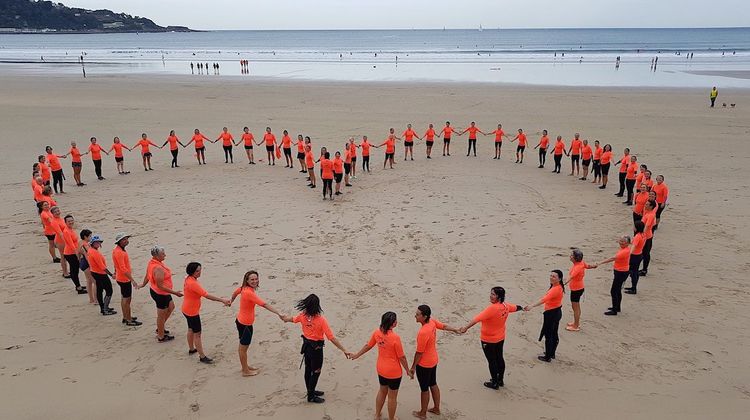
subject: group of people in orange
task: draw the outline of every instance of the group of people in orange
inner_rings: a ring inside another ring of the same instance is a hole
[[[230,306],[239,298],[239,310],[235,320],[239,341],[238,352],[242,376],[256,376],[260,370],[248,363],[248,350],[252,340],[256,305],[274,313],[284,322],[300,323],[302,329],[305,385],[309,402],[322,403],[324,393],[316,388],[323,363],[323,344],[327,338],[349,359],[356,360],[374,347],[378,348],[377,370],[380,387],[376,397],[376,418],[380,416],[386,402],[389,420],[395,417],[398,390],[404,372],[411,378],[417,377],[421,392],[421,408],[412,415],[423,420],[429,413],[440,414],[440,394],[436,374],[438,361],[436,330],[464,334],[477,323],[481,324],[480,339],[491,377],[484,385],[495,390],[504,386],[505,365],[503,351],[508,314],[544,306],[543,322],[539,338],[545,340],[545,349],[539,360],[549,362],[556,358],[565,287],[569,287],[573,318],[565,330],[576,332],[581,330],[581,304],[586,270],[613,262],[612,303],[604,315],[615,316],[621,311],[623,286],[629,277],[632,284],[624,293],[636,294],[639,278],[648,274],[653,238],[670,195],[662,174],[652,179],[652,172],[626,148],[618,161],[620,189],[616,195],[622,197],[627,193],[625,204],[632,207],[633,234],[619,237],[617,252],[611,257],[592,264],[585,263],[582,250],[575,248],[570,253],[571,267],[566,278],[561,270],[550,271],[548,290],[536,303],[524,306],[506,303],[504,287],[492,287],[488,306],[463,327],[452,327],[435,319],[429,306],[419,305],[413,317],[420,325],[414,357],[410,366],[406,358],[400,338],[394,330],[398,324],[396,313],[386,312],[367,343],[356,353],[349,352],[335,337],[323,313],[318,296],[312,294],[296,303],[297,316],[283,314],[258,296],[259,274],[255,270],[246,271],[241,284],[228,299],[209,294],[199,282],[203,268],[197,261],[187,264],[182,290],[175,289],[172,270],[165,264],[166,252],[162,246],[154,246],[142,280],[135,279],[127,249],[131,235],[118,233],[112,242],[111,271],[102,250],[104,239],[87,229],[78,230],[73,215],[63,216],[53,194],[64,194],[61,158],[71,157],[75,181],[78,186],[86,185],[81,181],[82,156],[90,153],[98,180],[103,180],[101,155],[114,152],[118,173],[125,174],[124,151],[140,147],[144,171],[152,171],[150,147],[163,148],[169,144],[173,168],[178,166],[179,146],[186,147],[193,143],[199,165],[206,164],[205,143],[222,142],[226,163],[233,163],[233,147],[243,143],[249,164],[254,164],[253,146],[265,145],[269,166],[284,155],[286,168],[293,168],[292,147],[296,148],[301,173],[307,174],[310,188],[316,188],[315,164],[319,164],[324,198],[341,194],[340,183],[355,177],[358,148],[362,153],[362,170],[368,172],[371,149],[385,146],[384,168],[393,168],[396,142],[404,141],[404,160],[413,159],[414,139],[426,141],[426,157],[430,159],[435,138],[443,137],[443,156],[450,156],[450,141],[454,135],[469,133],[467,155],[476,154],[477,134],[494,135],[494,159],[501,159],[503,138],[517,143],[516,163],[522,164],[528,141],[521,128],[512,139],[504,133],[501,124],[491,133],[484,133],[473,122],[464,130],[454,129],[448,121],[439,133],[431,124],[421,137],[409,125],[399,138],[392,127],[384,142],[375,146],[364,135],[359,143],[352,139],[333,158],[324,146],[316,160],[310,138],[299,135],[294,142],[285,129],[280,142],[268,127],[259,143],[246,126],[237,142],[225,126],[215,140],[210,140],[196,128],[190,141],[182,143],[172,130],[163,145],[156,144],[144,133],[134,147],[126,147],[117,136],[107,151],[92,136],[88,150],[81,152],[73,141],[67,155],[57,155],[49,145],[33,166],[31,186],[52,261],[60,264],[63,277],[71,279],[78,294],[88,294],[90,304],[97,304],[102,317],[118,314],[110,305],[113,294],[112,277],[120,289],[122,324],[134,327],[143,325],[131,311],[132,291],[147,287],[156,307],[156,341],[165,343],[175,338],[165,326],[175,308],[173,297],[183,297],[181,309],[187,323],[188,354],[197,354],[201,363],[214,363],[205,353],[202,344],[200,311],[202,298]],[[591,168],[594,183],[605,189],[613,157],[612,146],[595,141],[593,147],[576,132],[567,149],[561,135],[551,145],[545,129],[535,149],[539,149],[539,168],[545,168],[547,151],[555,157],[554,173],[560,173],[563,155],[571,158],[571,175],[586,182]],[[85,284],[79,278],[81,271],[85,278]]]

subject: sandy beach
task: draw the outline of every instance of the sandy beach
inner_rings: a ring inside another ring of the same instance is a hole
[[[747,187],[750,129],[750,91],[721,89],[718,103],[736,103],[738,107],[709,109],[707,89],[567,88],[514,85],[249,81],[236,78],[153,77],[149,76],[51,77],[0,75],[0,116],[5,154],[0,170],[3,289],[0,382],[5,418],[248,418],[371,419],[377,385],[374,351],[353,362],[328,344],[319,388],[327,392],[325,405],[307,404],[300,366],[300,329],[259,308],[249,358],[262,372],[253,378],[240,377],[234,319],[237,309],[203,300],[203,343],[216,365],[204,366],[187,353],[185,320],[178,307],[167,325],[177,338],[161,345],[154,339],[155,308],[145,288],[134,293],[134,312],[145,324],[137,330],[121,326],[119,317],[102,317],[50,261],[29,185],[31,165],[47,144],[63,155],[72,139],[85,146],[92,135],[108,148],[115,134],[131,147],[144,131],[160,145],[173,128],[184,143],[196,127],[214,140],[224,125],[238,138],[246,124],[258,137],[265,126],[311,136],[316,149],[340,150],[347,137],[366,135],[379,145],[393,126],[400,133],[409,122],[422,134],[428,123],[467,126],[471,120],[487,132],[502,122],[507,134],[524,127],[533,147],[543,129],[568,139],[577,131],[585,138],[612,144],[617,157],[626,145],[670,185],[670,203],[655,238],[652,265],[636,296],[625,295],[621,316],[603,317],[610,300],[611,265],[587,272],[581,333],[563,331],[572,314],[566,295],[556,362],[538,363],[541,310],[510,315],[508,323],[505,388],[495,392],[482,386],[488,375],[477,326],[464,335],[438,334],[439,372],[444,419],[489,419],[504,416],[527,419],[743,418],[750,409],[750,364],[746,351],[750,338],[745,324],[750,246],[750,191]],[[415,145],[415,162],[405,162],[399,144],[395,170],[382,170],[382,150],[374,151],[371,174],[362,173],[336,202],[322,201],[319,187],[311,192],[296,169],[247,164],[242,148],[235,148],[235,165],[224,164],[221,144],[208,144],[207,166],[197,166],[191,149],[180,149],[180,168],[170,169],[167,149],[154,151],[154,172],[143,172],[137,151],[126,155],[127,176],[117,175],[113,157],[104,157],[104,181],[96,181],[89,156],[84,156],[84,188],[73,185],[69,160],[64,160],[67,194],[56,197],[64,212],[105,239],[104,252],[110,266],[114,235],[123,230],[133,235],[128,249],[136,278],[141,279],[153,244],[162,244],[180,289],[188,261],[203,263],[202,284],[210,293],[228,298],[249,268],[260,271],[260,297],[286,312],[311,291],[318,294],[332,329],[350,352],[360,349],[388,309],[399,314],[397,329],[411,364],[418,327],[412,314],[420,303],[430,304],[436,319],[460,327],[486,306],[491,286],[505,286],[509,303],[524,305],[536,302],[546,291],[550,269],[569,271],[569,248],[580,247],[590,263],[615,254],[618,235],[631,233],[631,211],[615,196],[616,174],[605,192],[567,175],[569,159],[563,160],[563,175],[536,168],[536,152],[529,152],[524,165],[516,165],[506,142],[501,161],[492,160],[492,137],[479,137],[479,158],[465,157],[466,136],[454,139],[451,158],[424,159],[424,142]],[[419,405],[419,385],[405,377],[399,396],[398,417],[407,420]],[[116,289],[112,306],[119,309],[120,295]]]

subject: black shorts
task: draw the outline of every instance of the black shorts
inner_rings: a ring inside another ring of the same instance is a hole
[[[546,154],[547,149],[545,148],[541,148],[539,149],[540,153],[541,154]]]
[[[572,291],[571,289],[570,301],[575,303],[580,302],[581,297],[584,293],[584,290],[586,289],[579,289],[581,290]]]
[[[188,329],[192,331],[194,333],[200,333],[201,331],[201,322],[200,315],[190,316],[187,315],[183,313],[187,321]]]
[[[283,152],[285,156],[287,156],[291,157],[292,155],[292,153],[291,148],[283,148]]]
[[[269,152],[273,152],[275,148],[275,146],[272,146],[266,145],[266,151]]]
[[[75,168],[77,167],[80,168],[82,167],[82,162],[72,162],[72,167]]]
[[[657,208],[656,217],[658,219],[660,219],[660,217],[665,207],[664,208],[664,204],[657,204]]]
[[[57,235],[54,234],[50,235],[45,235],[46,238],[50,241],[54,241],[54,240],[56,236]]]
[[[130,298],[132,295],[132,286],[131,282],[122,282],[116,281],[120,289],[122,299]]]
[[[602,164],[600,165],[601,169],[601,174],[604,175],[608,175],[608,174],[610,167],[611,164],[609,163],[605,163],[607,164]]]
[[[335,173],[334,175],[334,179],[336,183],[340,183],[341,182],[343,178],[343,174],[341,173]]]
[[[403,378],[399,377],[400,378],[391,379],[385,378],[379,375],[378,376],[380,386],[386,386],[391,390],[398,390],[400,387],[401,379]]]
[[[253,325],[246,325],[242,324],[236,319],[235,321],[238,332],[238,334],[240,345],[247,346],[251,344],[253,333]]]
[[[413,147],[413,141],[408,141],[410,142],[405,141],[404,144],[405,147]]]
[[[587,167],[588,166],[590,165],[591,161],[591,159],[583,159],[582,161],[582,165]]]
[[[205,152],[205,146],[203,147],[197,148],[197,147],[195,148],[196,152]]]
[[[389,159],[393,159],[394,157],[394,153],[386,153],[385,155],[385,159],[387,160]]]
[[[502,141],[496,141],[495,143],[495,147],[500,148],[501,148],[502,144]]]
[[[434,143],[434,141],[428,141],[430,140],[426,141],[426,143],[427,147],[431,147]]]
[[[142,156],[145,158],[149,157],[149,159],[152,155],[152,153],[150,152],[145,152],[147,153],[143,153]]]
[[[122,162],[124,161],[124,157],[115,157],[115,161],[118,163]]]
[[[356,163],[357,159],[357,157],[356,156],[352,156],[351,158],[352,164]]]
[[[525,150],[526,146],[522,146],[520,145],[518,146],[517,147],[517,152],[523,152]]]
[[[445,144],[449,144],[451,140],[451,138],[445,138],[443,139],[444,143]]]
[[[297,154],[297,158],[300,159],[304,159],[305,157],[305,153],[303,152],[298,152]]]
[[[436,379],[436,375],[437,365],[431,368],[427,368],[417,365],[415,369],[421,392],[427,392],[430,387],[437,385]]]
[[[246,145],[244,146],[245,150],[252,150],[253,148],[253,146],[251,145],[247,146],[249,145]]]
[[[344,173],[348,175],[351,171],[351,164],[347,163],[344,163]]]
[[[571,155],[571,161],[574,162],[579,162],[580,160],[580,155]]]
[[[166,309],[169,307],[169,303],[173,300],[171,295],[164,295],[158,294],[152,289],[150,289],[150,294],[152,298],[156,304],[157,309]]]
[[[82,271],[84,271],[90,268],[90,266],[85,256],[84,256],[79,259],[79,269]]]

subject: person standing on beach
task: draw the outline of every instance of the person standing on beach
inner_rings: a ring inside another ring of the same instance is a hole
[[[65,243],[64,240],[63,233],[67,226],[65,221],[61,216],[61,211],[59,207],[55,205],[51,205],[48,200],[48,205],[50,205],[50,213],[52,216],[51,225],[55,232],[54,241],[55,246],[60,256],[59,260],[61,267],[63,278],[71,278],[68,269],[68,264],[64,254]]]
[[[272,132],[270,127],[266,127],[266,131],[264,135],[263,140],[265,143],[265,147],[267,152],[268,160],[268,165],[275,165],[275,156],[274,152],[277,145],[275,136]]]
[[[214,142],[219,142],[217,141],[222,140],[222,145],[225,156],[225,163],[233,163],[233,143],[234,139],[231,133],[229,133],[227,127],[223,127],[222,131]]]
[[[90,265],[88,262],[88,252],[90,248],[90,243],[89,243],[92,233],[89,229],[84,229],[80,231],[79,236],[81,240],[78,247],[79,267],[86,278],[86,287],[89,299],[89,303],[94,304],[98,304],[96,297],[96,283],[91,272]]]
[[[602,176],[601,165],[601,157],[604,149],[600,146],[600,142],[596,139],[594,143],[593,164],[593,170],[594,178],[591,183],[600,184]]]
[[[714,108],[715,102],[718,96],[718,91],[717,87],[714,86],[711,91],[710,94],[710,107],[713,108]]]
[[[333,200],[333,181],[334,177],[333,166],[333,161],[330,160],[330,153],[325,151],[325,154],[321,157],[320,161],[321,173],[321,177],[323,184],[323,199],[326,200],[326,194],[330,195],[330,200]]]
[[[106,261],[100,250],[103,240],[97,235],[93,235],[90,240],[91,247],[88,251],[87,259],[90,266],[91,272],[96,282],[97,300],[100,307],[100,311],[103,316],[115,315],[118,312],[109,306],[113,292],[110,278],[112,274],[108,269],[106,265]]]
[[[64,245],[62,254],[68,264],[70,278],[74,284],[78,294],[87,294],[87,289],[80,284],[79,276],[80,268],[78,254],[78,236],[75,230],[75,221],[72,215],[66,215],[64,219],[65,227],[62,231],[62,234]]]
[[[563,274],[561,270],[554,270],[550,272],[549,281],[550,287],[547,292],[536,304],[524,307],[524,311],[529,311],[533,308],[540,305],[544,305],[543,322],[542,328],[540,333],[539,340],[545,339],[545,353],[537,357],[540,361],[549,362],[556,357],[556,352],[559,342],[559,334],[558,336],[559,323],[562,317],[562,302],[565,291],[563,281]]]
[[[396,313],[388,311],[382,315],[380,326],[372,334],[368,342],[355,354],[350,356],[351,360],[356,360],[377,345],[378,349],[378,358],[376,367],[380,386],[375,400],[375,418],[380,420],[383,407],[387,399],[388,420],[396,420],[397,399],[402,377],[402,368],[412,380],[414,375],[410,372],[400,337],[393,330],[398,326]]]
[[[50,146],[46,146],[45,150],[47,154],[46,159],[49,164],[49,169],[51,170],[52,184],[55,194],[64,194],[63,188],[63,184],[64,176],[62,166],[59,160],[61,158],[66,158],[67,155],[58,155],[53,152],[53,148]]]
[[[97,142],[96,137],[91,137],[90,141],[90,145],[88,150],[91,155],[92,159],[95,169],[95,173],[98,180],[102,180],[106,179],[102,176],[102,159],[101,152],[109,156],[109,152],[103,150],[101,146]]]
[[[293,169],[292,147],[292,143],[291,139],[287,130],[283,130],[283,134],[281,142],[281,145],[286,164],[285,167]]]
[[[505,133],[502,128],[502,124],[498,124],[497,129],[489,133],[486,133],[485,136],[493,134],[495,135],[494,147],[495,151],[495,155],[492,159],[500,159],[503,137],[508,138],[508,137]]]
[[[389,134],[386,140],[377,147],[381,147],[384,145],[386,146],[385,157],[383,169],[386,169],[386,164],[390,163],[390,169],[393,169],[395,150],[395,141],[401,138],[396,137],[394,128],[389,128]]]
[[[315,161],[311,146],[306,144],[305,164],[310,183],[307,185],[311,188],[316,188],[316,180],[314,170],[315,165]]]
[[[129,174],[124,169],[124,158],[123,149],[128,149],[126,150],[131,151],[131,149],[121,143],[119,137],[115,136],[113,140],[113,143],[109,151],[110,152],[114,151],[115,155],[115,160],[117,169],[119,174]]]
[[[562,157],[565,152],[565,145],[563,139],[562,141],[562,136],[558,135],[554,147],[553,151],[550,153],[554,153],[554,168],[552,172],[558,173],[559,175],[561,168],[561,161]]]
[[[504,387],[505,364],[503,352],[504,342],[506,335],[506,322],[509,314],[524,309],[518,305],[505,303],[505,289],[501,287],[493,287],[490,292],[489,299],[490,303],[483,311],[478,314],[465,326],[458,331],[463,334],[477,323],[481,323],[480,338],[483,351],[487,360],[490,373],[490,381],[484,382],[485,387],[493,389]]]
[[[462,131],[459,135],[463,135],[464,133],[469,132],[468,146],[467,153],[467,157],[468,157],[473,147],[473,154],[476,158],[476,147],[477,133],[480,133],[484,135],[486,134],[480,130],[476,125],[474,121],[472,121],[469,127]]]
[[[71,147],[67,155],[71,156],[71,160],[72,164],[74,179],[77,186],[83,186],[85,185],[81,180],[82,161],[81,156],[84,154],[89,153],[87,152],[82,154],[78,148],[75,141],[71,141]]]
[[[349,139],[348,150],[350,154],[351,162],[351,178],[356,180],[356,172],[357,152],[357,148],[361,146],[356,144],[353,137]],[[412,156],[413,158],[413,153]]]
[[[450,156],[450,141],[453,133],[457,133],[451,126],[449,121],[446,121],[446,125],[442,130],[438,137],[443,136],[443,156]]]
[[[633,215],[633,223],[637,222],[641,220],[643,216],[646,203],[649,198],[648,184],[645,183],[641,183],[638,193],[634,196]]]
[[[408,156],[411,155],[411,159],[413,162],[413,151],[414,137],[421,140],[421,139],[412,128],[412,124],[408,124],[406,129],[402,135],[404,139],[404,145],[405,149],[404,160],[406,161]]]
[[[630,149],[625,147],[624,153],[620,160],[614,164],[615,166],[620,165],[619,174],[619,183],[620,187],[619,191],[614,195],[618,197],[623,197],[625,192],[625,183],[627,171],[628,164],[630,163]]]
[[[431,159],[431,153],[434,142],[434,140],[436,133],[433,124],[429,124],[428,128],[423,136],[425,140],[426,144],[426,155],[427,159]]]
[[[620,247],[618,251],[614,256],[601,261],[595,264],[597,266],[611,262],[614,262],[613,269],[614,276],[610,292],[612,300],[612,306],[604,314],[608,316],[615,316],[621,311],[622,291],[623,285],[629,275],[629,269],[631,237],[627,235],[623,235],[618,241]]]
[[[187,321],[188,330],[186,335],[187,343],[189,348],[188,355],[198,353],[200,362],[206,364],[212,364],[213,360],[204,354],[201,335],[202,333],[202,328],[200,316],[201,298],[205,297],[206,299],[222,303],[226,306],[230,306],[230,300],[217,297],[210,294],[202,287],[198,280],[202,272],[202,267],[200,263],[196,262],[190,262],[186,268],[186,272],[187,276],[184,281],[183,291],[184,295],[181,310]]]
[[[437,367],[439,360],[436,345],[436,329],[444,330],[458,333],[459,329],[451,327],[431,317],[431,308],[427,305],[419,305],[415,314],[415,319],[421,326],[416,339],[416,348],[412,365],[409,371],[412,375],[416,374],[420,388],[420,410],[412,412],[413,416],[422,419],[426,419],[429,412],[439,416],[441,396],[436,377]],[[428,409],[430,397],[432,395],[433,408]]]
[[[298,134],[297,140],[295,144],[297,147],[297,158],[299,162],[301,168],[300,173],[307,173],[305,161],[305,143],[302,134]]]
[[[57,257],[57,248],[55,244],[56,229],[54,225],[53,216],[50,211],[51,207],[48,201],[39,201],[37,205],[39,209],[39,213],[43,228],[43,232],[48,242],[48,251],[52,259],[53,263],[60,263],[61,259]]]
[[[199,129],[194,129],[194,134],[189,142],[182,147],[186,147],[193,143],[195,148],[196,155],[199,165],[201,165],[201,159],[204,166],[206,164],[205,155],[205,146],[204,141],[210,141],[206,136],[201,133]]]
[[[39,172],[41,177],[43,181],[43,185],[48,186],[52,183],[50,182],[51,178],[51,171],[46,163],[46,155],[38,155],[38,162]]]
[[[112,259],[115,272],[114,278],[120,289],[121,297],[122,323],[128,326],[139,326],[143,324],[137,320],[137,317],[133,317],[131,313],[131,303],[133,286],[139,287],[132,275],[132,270],[128,254],[125,249],[129,243],[130,234],[122,233],[118,233],[115,237],[115,246],[112,252]]]
[[[349,185],[348,180],[348,175],[350,168],[346,170],[346,176],[345,173],[345,166],[347,165],[344,160],[341,159],[341,153],[337,151],[334,158],[333,163],[333,168],[335,184],[335,195],[340,195],[342,194],[340,190],[342,178],[346,177],[346,184]],[[348,159],[350,159],[350,153],[347,149],[346,154]],[[348,163],[349,167],[351,167],[351,163]]]
[[[241,286],[234,291],[230,300],[230,306],[239,295],[240,299],[240,307],[235,322],[238,331],[239,341],[238,353],[240,362],[242,369],[242,377],[254,376],[259,373],[259,369],[249,365],[247,352],[253,336],[253,326],[255,319],[255,309],[256,305],[260,306],[277,315],[280,319],[284,319],[282,314],[268,304],[255,293],[259,285],[259,276],[256,270],[251,270],[245,273]]]
[[[576,332],[580,331],[580,319],[581,313],[580,302],[585,290],[584,278],[586,269],[593,269],[597,266],[588,264],[583,261],[583,253],[579,248],[575,248],[571,251],[570,260],[573,264],[569,272],[569,280],[563,284],[568,285],[571,293],[570,300],[574,316],[574,321],[566,325],[566,330]]]
[[[152,154],[149,148],[151,146],[157,147],[161,149],[164,146],[159,146],[154,143],[148,138],[146,133],[142,133],[141,139],[133,146],[130,150],[139,146],[141,147],[141,151],[143,164],[145,171],[149,171],[153,170],[151,166],[151,160]]]
[[[603,149],[600,160],[601,180],[601,186],[599,186],[599,189],[605,189],[607,185],[608,181],[608,175],[613,155],[611,149],[611,144],[606,144]]]
[[[629,206],[633,204],[634,187],[636,182],[636,178],[638,170],[637,156],[631,154],[629,163],[627,164],[625,181],[627,193],[627,199],[623,203]]]
[[[172,157],[171,168],[175,168],[179,167],[177,160],[179,152],[178,144],[184,148],[185,146],[179,139],[176,135],[174,130],[170,130],[169,135],[166,140],[162,146],[162,148],[168,144],[170,145],[170,150]]]
[[[549,143],[548,132],[547,130],[543,130],[542,136],[539,142],[535,147],[535,149],[539,148],[539,164],[538,168],[544,168],[546,161],[546,152],[548,148]]]
[[[655,216],[655,221],[654,230],[657,229],[660,222],[660,217],[666,206],[668,201],[669,195],[669,190],[668,186],[664,182],[664,176],[659,174],[656,178],[656,182],[652,188],[656,195],[657,210]]]
[[[368,140],[366,134],[361,141],[360,146],[362,149],[362,170],[370,173],[369,161],[370,159],[370,148],[372,145]]]
[[[566,154],[566,155],[571,157],[571,172],[568,176],[576,176],[580,175],[580,154],[582,146],[582,142],[580,139],[580,134],[575,132],[574,138],[571,142],[569,149]]]
[[[589,169],[593,153],[591,146],[589,144],[587,139],[584,139],[582,143],[581,154],[583,171],[583,175],[580,180],[586,181],[589,173]]]
[[[646,241],[644,232],[645,228],[645,224],[641,221],[636,221],[634,224],[634,234],[631,246],[629,262],[629,273],[631,281],[631,287],[625,289],[625,293],[630,294],[637,294],[637,286],[639,278],[639,271],[641,262],[643,257],[642,253]]]
[[[516,152],[516,158],[517,158],[515,163],[523,163],[524,151],[526,147],[527,142],[527,138],[525,133],[519,127],[518,133],[510,142],[514,142],[518,139],[518,144]]]
[[[300,313],[295,316],[281,316],[282,320],[286,322],[299,323],[302,331],[302,338],[303,342],[301,351],[305,365],[304,378],[307,394],[307,402],[322,403],[326,400],[322,397],[325,393],[316,389],[321,372],[324,358],[323,350],[326,338],[338,348],[348,359],[350,354],[333,334],[326,318],[322,315],[323,311],[320,305],[319,296],[311,294],[297,302],[295,307]]]
[[[244,142],[244,148],[246,152],[246,155],[248,159],[248,164],[254,164],[253,148],[254,142],[254,136],[246,125],[243,129],[243,133],[240,140],[235,143],[234,142],[234,146],[238,146],[240,142]]]
[[[644,234],[645,242],[642,253],[643,257],[642,259],[643,269],[639,270],[639,276],[647,276],[651,258],[651,252],[653,244],[653,228],[656,223],[656,211],[657,204],[655,200],[649,199],[646,203],[644,209],[644,214],[641,220],[644,224]]]
[[[149,284],[150,288],[150,294],[156,305],[157,311],[156,329],[157,341],[161,343],[173,340],[174,338],[165,327],[167,322],[175,307],[172,296],[183,297],[183,292],[173,289],[172,273],[170,268],[165,265],[164,261],[166,257],[166,253],[163,247],[156,245],[150,251],[152,257],[147,266],[143,282],[138,286],[141,288]]]

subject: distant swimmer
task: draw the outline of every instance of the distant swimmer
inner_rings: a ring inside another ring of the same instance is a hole
[[[189,262],[186,268],[186,272],[187,276],[184,280],[183,294],[184,294],[181,310],[187,322],[188,330],[186,336],[188,347],[188,355],[198,353],[200,362],[206,364],[212,364],[214,360],[207,356],[204,352],[202,341],[202,325],[200,316],[201,298],[222,303],[226,306],[230,306],[232,302],[228,299],[217,297],[208,293],[202,286],[199,281],[202,273],[202,267],[200,263],[196,262]]]
[[[611,163],[613,156],[610,144],[605,144],[601,156],[600,160],[601,180],[601,184],[600,189],[605,189],[607,185],[608,181],[608,175]]]
[[[485,133],[481,131],[477,126],[476,128],[476,124],[473,120],[470,124],[471,125],[458,134],[462,135],[467,132],[469,133],[467,154],[466,156],[468,157],[473,149],[473,156],[476,157],[476,149],[477,133],[481,133],[481,134],[485,135]]]
[[[123,149],[130,151],[132,150],[120,142],[119,137],[115,136],[113,140],[113,143],[109,151],[110,152],[114,151],[114,155],[117,168],[119,174],[128,174],[129,172],[124,170],[124,158]]]
[[[539,149],[539,164],[538,168],[544,168],[546,161],[546,153],[548,149],[549,145],[548,131],[543,129],[542,136],[538,144],[534,147]]]
[[[518,144],[516,152],[516,163],[523,163],[524,153],[527,143],[527,139],[526,135],[523,130],[519,128],[518,133],[510,142],[514,142],[518,139]]]
[[[178,144],[184,148],[186,145],[182,143],[176,135],[174,130],[170,130],[169,134],[166,140],[161,147],[163,147],[169,144],[171,155],[172,155],[171,168],[175,168],[179,167],[178,162],[178,157],[179,151]]]
[[[194,129],[194,134],[189,142],[183,146],[186,147],[193,143],[195,149],[196,155],[199,165],[206,164],[205,155],[205,141],[210,141],[206,136],[201,133],[199,129]]]
[[[428,128],[422,137],[425,139],[426,147],[426,155],[427,159],[431,159],[431,153],[434,142],[434,140],[436,133],[433,124],[429,124]]]
[[[525,307],[524,310],[528,311],[539,305],[543,305],[544,310],[543,315],[543,323],[539,338],[540,341],[545,338],[545,350],[544,354],[537,357],[540,361],[549,362],[556,358],[556,352],[559,342],[559,323],[562,317],[562,302],[565,291],[563,280],[563,274],[561,270],[554,270],[550,272],[549,281],[549,288],[545,295],[536,303]]]
[[[438,137],[443,136],[443,156],[450,156],[450,144],[451,138],[453,133],[458,133],[451,126],[449,121],[446,121],[445,126],[438,135]]]
[[[144,169],[145,171],[149,171],[153,170],[151,166],[151,160],[152,154],[150,151],[150,145],[158,148],[162,148],[164,146],[159,146],[154,143],[148,138],[146,133],[142,133],[141,139],[131,148],[131,150],[139,146],[141,147],[141,152]]]
[[[231,133],[229,133],[227,127],[223,127],[222,131],[214,142],[221,140],[223,149],[225,156],[225,163],[233,163],[233,143],[234,139]]]
[[[405,149],[404,158],[405,162],[410,155],[412,162],[413,160],[413,150],[414,138],[421,139],[413,129],[411,124],[408,124],[406,129],[402,135],[404,139],[404,151]]]
[[[562,138],[562,136],[558,135],[552,151],[554,159],[554,168],[552,172],[559,174],[561,170],[561,162],[563,155],[565,152],[565,144]]]
[[[502,128],[502,124],[498,124],[497,129],[489,133],[484,134],[485,136],[495,134],[494,147],[495,154],[493,159],[500,159],[501,155],[501,152],[503,137],[509,138],[505,133]]]
[[[570,144],[569,148],[566,155],[571,157],[571,172],[568,176],[580,176],[580,157],[582,146],[582,142],[580,139],[580,133],[575,133],[574,137]]]

